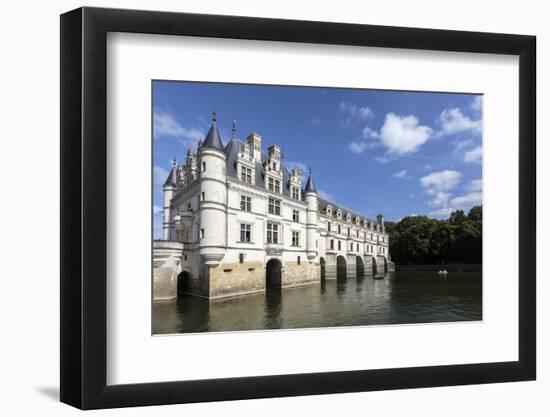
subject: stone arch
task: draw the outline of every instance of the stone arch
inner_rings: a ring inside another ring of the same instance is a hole
[[[382,255],[378,255],[375,259],[374,265],[376,263],[377,273],[381,274],[386,273],[388,268],[387,261],[386,257]]]
[[[266,288],[282,288],[282,264],[280,260],[276,258],[272,258],[267,262],[266,267]]]
[[[326,276],[326,262],[324,258],[322,257],[320,257],[320,276],[321,280],[325,280]]]
[[[177,275],[177,296],[179,297],[186,294],[190,293],[191,281],[191,274],[187,271],[183,271]]]
[[[363,260],[361,256],[357,256],[356,259],[356,274],[357,278],[363,278],[365,273],[365,269]]]
[[[375,257],[373,256],[371,256],[372,274],[372,275],[376,275],[378,272],[377,261]]]
[[[337,273],[337,279],[340,280],[345,280],[347,276],[346,274],[347,266],[346,260],[344,256],[340,255],[338,255],[336,259]]]

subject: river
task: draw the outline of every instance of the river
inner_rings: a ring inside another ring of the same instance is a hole
[[[171,302],[153,302],[153,334],[280,329],[308,328],[442,322],[473,321],[482,320],[482,285],[481,272],[451,272],[446,276],[441,276],[434,272],[401,272],[389,272],[379,279],[368,276],[344,280],[328,280],[318,284],[286,289],[269,289],[264,293],[249,295],[211,302],[195,297],[185,296]]]

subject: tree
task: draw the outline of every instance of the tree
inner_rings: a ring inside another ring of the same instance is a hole
[[[414,216],[406,217],[397,222],[386,222],[386,230],[389,234],[390,244],[389,250],[393,260],[401,264],[436,264],[453,262],[454,263],[481,263],[482,257],[482,206],[476,206],[471,209],[467,215],[461,210],[453,211],[448,220],[441,220],[431,219],[425,216]]]

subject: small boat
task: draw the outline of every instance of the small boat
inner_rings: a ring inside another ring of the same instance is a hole
[[[373,276],[373,279],[378,280],[384,279],[384,275],[377,275]]]

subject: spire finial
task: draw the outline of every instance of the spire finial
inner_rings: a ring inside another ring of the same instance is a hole
[[[172,161],[172,167],[176,168],[175,167],[177,166],[177,162],[175,156],[174,157]]]
[[[309,174],[311,177],[312,172],[312,168],[310,164],[309,169]]]
[[[212,122],[215,123],[216,123],[217,118],[216,113],[216,112],[217,111],[213,110],[212,115]]]
[[[232,125],[232,138],[236,138],[236,120],[233,120]]]

